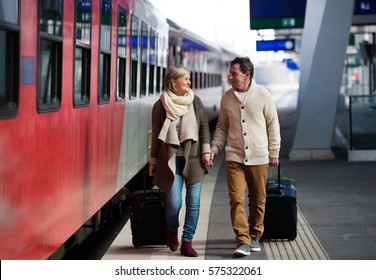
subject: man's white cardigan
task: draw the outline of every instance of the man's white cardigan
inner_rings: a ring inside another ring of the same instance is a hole
[[[232,89],[227,90],[222,97],[218,122],[213,139],[211,143],[211,150],[218,153],[226,143],[226,161],[233,161],[249,165],[254,165],[267,164],[269,161],[269,157],[278,158],[279,156],[281,138],[280,135],[280,129],[277,111],[271,96],[267,89],[257,84],[253,80],[242,102],[238,92]]]

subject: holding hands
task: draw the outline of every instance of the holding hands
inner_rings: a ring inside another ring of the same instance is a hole
[[[205,166],[210,167],[210,168],[214,165],[213,161],[215,157],[215,152],[212,151],[211,153],[206,153],[202,154],[202,160]]]

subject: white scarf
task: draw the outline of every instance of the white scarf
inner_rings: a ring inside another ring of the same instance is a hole
[[[163,125],[158,138],[168,144],[181,145],[179,143],[189,139],[196,141],[198,140],[198,131],[196,118],[193,106],[188,106],[192,104],[194,97],[193,91],[190,91],[183,96],[178,96],[171,92],[164,91],[160,98],[165,109],[167,117]],[[183,117],[180,125],[181,137],[180,141],[177,132],[175,123],[179,121],[180,117]]]
[[[167,114],[167,118],[171,120],[175,120],[185,115],[188,111],[188,106],[192,103],[194,98],[194,94],[192,90],[191,90],[182,96],[179,96],[170,91],[163,91],[163,92],[160,98],[162,102]]]

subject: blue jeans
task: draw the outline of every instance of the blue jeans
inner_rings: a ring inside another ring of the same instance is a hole
[[[182,205],[182,194],[184,178],[182,174],[184,166],[184,157],[176,157],[176,170],[174,182],[171,190],[167,199],[166,212],[167,226],[167,230],[173,232],[177,232],[179,225],[179,213],[181,209]],[[183,230],[182,241],[192,242],[192,238],[195,233],[198,221],[200,209],[200,197],[202,185],[202,180],[190,186],[186,186],[186,199],[185,197],[186,209],[185,220]]]

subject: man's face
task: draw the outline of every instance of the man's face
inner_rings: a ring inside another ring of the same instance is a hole
[[[237,91],[242,92],[246,91],[248,89],[250,82],[250,73],[247,71],[245,74],[241,72],[240,68],[240,64],[237,63],[230,66],[229,73],[229,78],[231,82],[232,88]]]

